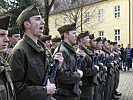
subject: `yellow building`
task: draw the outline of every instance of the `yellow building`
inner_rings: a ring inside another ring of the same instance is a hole
[[[116,41],[120,44],[124,44],[124,48],[125,47],[130,43],[132,48],[133,46],[133,42],[132,44],[133,38],[133,0],[89,0],[92,1],[97,1],[95,2],[89,3],[83,6],[83,10],[82,13],[84,13],[82,17],[83,17],[83,21],[85,22],[82,27],[83,27],[83,31],[90,31],[90,32],[95,34],[95,37],[106,37],[106,38],[111,40],[112,41]],[[63,14],[64,12],[69,13],[69,10],[63,11],[60,10],[54,11],[54,9],[58,8],[58,3],[54,3],[57,4],[53,6],[52,11],[53,13],[50,14],[49,23],[50,33],[53,37],[60,34],[57,32],[57,28],[65,24],[67,24],[71,22],[67,20],[69,19]],[[80,32],[80,26],[77,30],[77,32]],[[78,7],[77,7],[72,10],[74,10],[78,9]],[[70,4],[71,4],[73,0],[70,0]],[[66,1],[63,0],[62,2],[62,3]]]

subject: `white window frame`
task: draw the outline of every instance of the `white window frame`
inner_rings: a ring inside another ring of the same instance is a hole
[[[114,32],[114,39],[116,42],[120,41],[120,29],[115,29]]]
[[[99,9],[98,12],[98,21],[104,21],[104,9]]]
[[[69,21],[67,17],[64,17],[64,25],[70,24],[69,23]]]
[[[56,17],[55,22],[55,28],[59,27],[58,26],[58,19]]]
[[[100,38],[103,39],[104,37],[104,31],[99,31],[98,33]]]
[[[114,17],[116,18],[120,18],[120,5],[116,5],[118,6],[114,6]]]
[[[86,23],[90,23],[90,12],[86,12],[85,17],[86,17],[85,20],[86,18]]]

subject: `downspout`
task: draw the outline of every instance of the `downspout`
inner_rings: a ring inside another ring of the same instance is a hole
[[[131,48],[131,23],[130,25],[131,21],[130,23],[131,19],[130,20],[131,16],[130,18],[131,15],[131,8],[130,7],[131,7],[130,3],[131,5],[130,1],[131,0],[129,0],[129,44]]]

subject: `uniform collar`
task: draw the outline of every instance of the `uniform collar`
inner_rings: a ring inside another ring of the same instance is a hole
[[[65,42],[63,42],[63,45],[69,49],[70,50],[74,52],[75,53],[76,53],[74,48],[72,46]]]
[[[37,44],[28,36],[25,34],[24,33],[23,40],[24,40],[34,49],[38,52],[46,51],[44,50],[45,48],[44,44],[40,41],[38,39]]]

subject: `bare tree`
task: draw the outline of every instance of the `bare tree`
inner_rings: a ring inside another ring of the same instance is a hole
[[[44,27],[45,31],[44,29],[44,34],[47,35],[49,34],[49,28],[48,24],[49,20],[49,16],[51,9],[54,4],[55,0],[44,0],[40,3],[42,3],[42,9],[41,7],[42,11],[43,14],[45,23]]]
[[[89,0],[91,1],[87,0],[62,0],[64,1],[60,1],[60,5],[59,10],[61,11],[62,9],[62,14],[66,17],[67,17],[70,23],[76,23],[77,28],[81,27],[80,28],[81,33],[83,30],[83,24],[86,23],[87,20],[91,19],[91,21],[89,25],[89,28],[91,28],[95,26],[96,24],[95,20],[93,20],[94,15],[95,17],[97,7],[95,7],[93,6],[94,0]],[[86,19],[86,13],[88,12],[91,14],[87,17],[90,19]],[[88,5],[90,6],[85,6]]]

